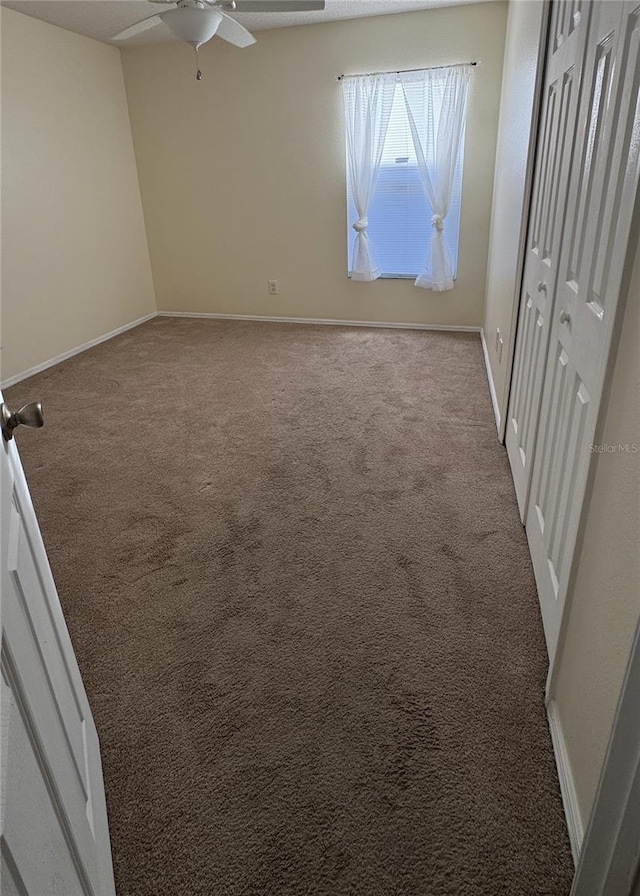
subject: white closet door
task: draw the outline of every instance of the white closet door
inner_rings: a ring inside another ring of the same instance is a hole
[[[558,640],[568,580],[584,496],[599,407],[628,246],[640,168],[640,2],[609,0],[595,4],[584,68],[584,82],[578,119],[578,140],[570,184],[550,338],[526,526],[538,588],[548,649],[552,661]]]
[[[592,2],[554,2],[552,8],[530,215],[510,401],[507,417],[506,444],[522,519],[525,519],[540,406],[544,368],[549,341],[550,319],[558,271],[558,261],[563,229],[567,192],[573,152],[581,73]]]

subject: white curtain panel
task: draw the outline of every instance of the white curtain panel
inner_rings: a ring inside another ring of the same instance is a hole
[[[369,204],[379,173],[383,149],[391,114],[397,77],[394,73],[359,76],[345,76],[342,80],[346,125],[348,170],[352,194],[358,218],[352,225],[356,233],[353,250],[351,276],[353,280],[370,281],[377,279],[381,273],[375,256],[375,252],[367,233]]]
[[[422,182],[431,211],[432,233],[429,252],[430,262],[414,282],[416,286],[441,291],[453,289],[453,270],[451,258],[444,239],[444,229],[449,208],[457,160],[464,134],[469,83],[474,69],[470,64],[416,71],[397,75],[402,85],[405,103]]]

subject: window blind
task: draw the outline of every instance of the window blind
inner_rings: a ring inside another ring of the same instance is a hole
[[[424,267],[428,256],[432,230],[431,220],[432,212],[422,185],[401,85],[397,83],[395,89],[392,111],[384,146],[380,171],[368,212],[368,230],[384,277],[415,278]],[[444,235],[451,256],[455,278],[457,271],[462,175],[462,141],[457,161],[452,195]],[[358,218],[348,182],[347,189],[347,228],[348,264],[350,268],[355,235],[350,223]],[[442,105],[442,96],[434,91],[434,103]]]

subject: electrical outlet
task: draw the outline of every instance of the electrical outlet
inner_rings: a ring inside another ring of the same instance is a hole
[[[270,295],[275,295],[279,294],[279,284],[277,280],[268,280],[268,291]]]

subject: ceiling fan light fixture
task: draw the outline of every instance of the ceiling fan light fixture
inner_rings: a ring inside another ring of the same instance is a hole
[[[191,45],[196,49],[211,39],[215,34],[223,18],[222,14],[215,10],[196,7],[189,8],[182,7],[167,11],[159,16],[177,38]]]

